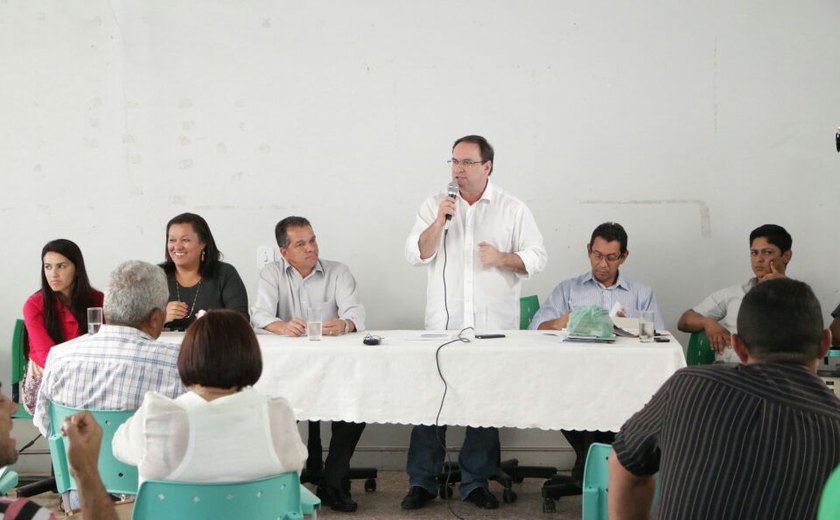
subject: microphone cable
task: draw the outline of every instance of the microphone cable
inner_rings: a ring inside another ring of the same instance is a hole
[[[18,451],[18,453],[22,453],[27,449],[33,445],[38,439],[42,437],[43,436],[39,433],[36,437],[27,443],[21,448]]]
[[[443,249],[444,257],[442,273],[444,305],[446,317],[445,326],[444,330],[448,330],[448,328],[450,317],[448,306],[447,286],[446,281],[446,270],[448,257],[447,254],[446,239],[448,235],[448,229],[445,229],[443,239]]]
[[[444,385],[444,389],[436,416],[435,421],[435,434],[444,452],[446,463],[446,478],[439,490],[445,495],[440,497],[445,499],[450,513],[460,520],[465,520],[452,509],[451,500],[451,496],[449,488],[452,471],[452,463],[451,456],[447,449],[446,444],[439,434],[440,418],[448,390],[448,383],[442,372],[440,361],[440,352],[442,348],[450,344],[458,342],[465,343],[471,343],[470,339],[462,336],[464,332],[474,327],[465,327],[459,331],[456,337],[441,344],[437,348],[435,352],[435,357],[436,367],[439,377]]]
[[[440,417],[448,390],[448,384],[442,372],[440,361],[440,351],[445,346],[457,342],[470,343],[469,339],[462,336],[465,331],[474,327],[467,327],[460,330],[456,337],[439,345],[436,350],[435,355],[436,368],[439,376],[444,385],[444,390],[436,416],[435,421],[435,435],[444,452],[446,464],[446,477],[442,486],[439,485],[439,490],[444,494],[440,498],[445,498],[449,512],[456,518],[460,520],[466,520],[453,510],[451,500],[451,493],[449,487],[452,471],[452,463],[451,456],[447,449],[446,444],[439,434],[440,425],[439,424]],[[446,270],[448,261],[447,240],[449,230],[448,225],[444,228],[443,243],[443,252],[444,258],[443,262],[442,275],[444,307],[446,317],[444,330],[448,330],[450,319],[450,315],[448,307],[448,292],[446,280]]]

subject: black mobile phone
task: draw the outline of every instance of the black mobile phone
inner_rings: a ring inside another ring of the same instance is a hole
[[[480,339],[490,339],[503,338],[506,336],[503,334],[475,334],[475,338]]]
[[[661,336],[655,336],[654,339],[655,342],[659,342],[662,343],[666,342],[670,342],[670,338]]]

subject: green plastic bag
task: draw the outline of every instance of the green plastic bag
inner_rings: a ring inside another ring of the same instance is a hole
[[[575,308],[569,318],[567,329],[570,335],[583,336],[589,336],[599,338],[608,338],[613,336],[614,332],[613,322],[607,310],[599,306],[592,305]]]

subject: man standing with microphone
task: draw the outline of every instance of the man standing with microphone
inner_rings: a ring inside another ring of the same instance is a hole
[[[411,264],[428,266],[428,275],[425,326],[426,330],[455,330],[476,326],[477,316],[481,316],[479,326],[496,329],[519,329],[520,282],[543,270],[547,261],[542,236],[530,211],[525,204],[488,181],[493,170],[494,150],[484,137],[471,135],[456,140],[452,148],[451,171],[453,183],[448,190],[428,198],[421,206],[405,247],[406,257]],[[481,508],[496,509],[499,501],[488,491],[488,479],[495,473],[500,451],[497,428],[468,428],[459,458],[462,479],[460,487],[461,498]],[[402,509],[420,509],[437,494],[437,476],[443,468],[446,426],[417,425],[412,430],[407,465],[411,489],[402,502]]]

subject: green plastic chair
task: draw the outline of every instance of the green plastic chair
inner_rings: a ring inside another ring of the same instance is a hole
[[[712,364],[715,360],[715,354],[711,347],[707,336],[704,331],[698,331],[691,334],[686,353],[686,362],[688,366]]]
[[[601,443],[592,443],[586,456],[582,488],[582,520],[608,520],[608,497],[609,467],[608,460],[612,449],[612,445]],[[655,490],[651,505],[651,514],[655,511],[658,505],[660,497],[660,490],[657,473],[655,477]]]
[[[838,466],[831,474],[825,484],[819,505],[818,511],[817,520],[837,520],[840,516],[840,466]]]
[[[8,465],[7,467],[0,468],[0,495],[5,495],[12,489],[16,487],[19,481],[19,476],[15,471],[8,469]]]
[[[540,306],[538,295],[531,295],[520,298],[520,330],[525,330],[529,328],[530,323]]]
[[[592,443],[587,454],[584,471],[582,489],[582,520],[607,520],[607,498],[609,474],[608,459],[612,449],[612,445],[600,443]]]
[[[114,457],[111,446],[113,437],[118,427],[134,414],[136,410],[88,410],[100,425],[103,431],[102,445],[100,451],[98,468],[106,489],[109,493],[135,495],[138,491],[138,476],[137,467],[122,462]],[[78,489],[69,469],[67,458],[68,441],[60,432],[60,427],[65,418],[84,410],[65,406],[50,402],[50,435],[48,439],[51,458],[55,475],[56,487],[59,493]]]
[[[321,506],[321,502],[319,498],[307,488],[301,484],[300,489],[301,498],[300,496],[302,512],[305,516],[311,516],[313,520],[317,518],[317,511]]]
[[[306,513],[316,517],[320,502],[314,495],[301,485],[297,472],[288,472],[277,475],[245,482],[199,483],[149,480],[142,483],[134,505],[132,520],[179,520],[189,518],[208,520],[225,520],[235,518],[254,520],[299,520]],[[302,498],[308,502],[302,505]]]
[[[27,412],[20,401],[19,394],[20,385],[24,377],[25,369],[28,359],[25,351],[27,338],[25,324],[23,319],[17,319],[14,326],[11,350],[11,373],[12,397],[14,402],[18,405],[18,409],[12,416],[13,419],[31,419],[32,415]]]

